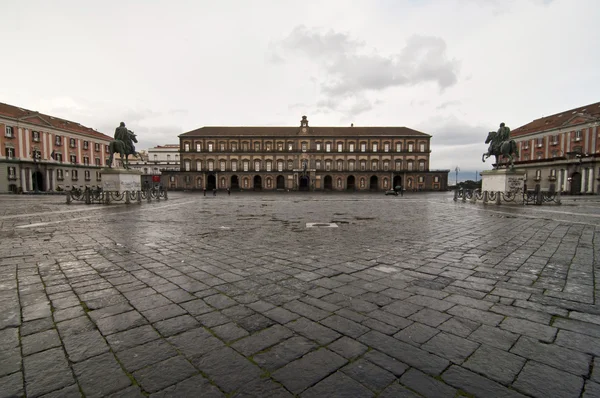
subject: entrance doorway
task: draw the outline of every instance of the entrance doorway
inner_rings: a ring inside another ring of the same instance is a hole
[[[355,190],[355,177],[353,176],[348,176],[347,179],[347,190]]]
[[[278,175],[276,181],[276,189],[285,189],[285,179],[283,175]]]
[[[332,190],[333,188],[333,186],[332,177],[328,175],[329,176],[325,176],[324,181],[324,189],[327,190]]]
[[[44,182],[43,173],[39,171],[37,171],[32,174],[32,179],[33,187],[34,191],[44,191]]]
[[[254,178],[254,190],[261,190],[262,188],[262,179],[260,176],[256,175]]]
[[[239,188],[239,181],[238,176],[234,175],[232,176],[231,177],[231,189],[234,190],[238,190]]]
[[[393,184],[391,188],[394,189],[398,186],[401,187],[402,185],[402,177],[400,176],[395,176],[393,180]]]
[[[301,176],[299,179],[299,190],[302,191],[309,191],[309,177],[307,176]]]
[[[206,189],[209,191],[216,189],[216,176],[214,175],[209,175],[207,178],[207,179]]]
[[[573,196],[574,194],[578,194],[581,192],[582,176],[579,172],[572,173],[571,180],[570,192]]]
[[[378,190],[378,180],[377,176],[371,176],[370,180],[370,184],[369,187],[371,191],[375,191]]]

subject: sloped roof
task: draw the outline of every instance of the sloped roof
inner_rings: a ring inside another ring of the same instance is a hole
[[[238,126],[206,126],[179,135],[179,137],[221,137],[244,136],[276,137],[287,136],[329,137],[336,136],[406,136],[431,137],[428,134],[405,127],[318,127],[308,127],[309,131],[305,134],[300,134],[300,127],[286,127],[272,126],[262,127],[254,126],[250,127]]]
[[[51,127],[57,129],[77,133],[104,140],[112,140],[112,137],[106,135],[91,128],[87,127],[75,122],[44,114],[4,103],[0,103],[0,116],[3,116],[47,128]]]
[[[511,131],[511,136],[515,136],[555,129],[561,127],[579,124],[600,119],[600,102],[561,112],[556,114],[540,118]]]

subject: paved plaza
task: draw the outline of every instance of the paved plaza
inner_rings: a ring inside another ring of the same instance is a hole
[[[64,196],[0,195],[0,396],[55,397],[418,397],[600,397],[600,307],[596,299],[595,271],[600,267],[600,197],[563,198],[563,206],[501,206],[453,202],[451,193],[405,194],[403,198],[378,194],[270,193],[238,193],[203,196],[197,193],[170,192],[168,201],[126,205],[66,205]]]

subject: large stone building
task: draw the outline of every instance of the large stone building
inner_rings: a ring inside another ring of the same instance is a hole
[[[304,115],[298,127],[203,127],[180,135],[180,172],[163,172],[162,183],[170,189],[205,189],[302,190],[385,190],[400,185],[406,190],[446,190],[448,170],[430,170],[430,135],[404,127],[311,127]]]
[[[0,146],[2,150],[0,157],[0,192],[56,191],[77,188],[91,187],[101,185],[101,177],[100,168],[104,166],[109,157],[108,145],[112,138],[97,131],[74,122],[11,105],[0,103]]]
[[[129,164],[131,168],[142,172],[142,184],[155,184],[154,178],[159,178],[159,177],[163,171],[170,171],[172,172],[179,171],[179,154],[180,146],[177,144],[167,144],[150,148],[146,150],[139,151],[140,158],[134,157],[130,157]]]
[[[517,168],[526,170],[526,183],[529,189],[535,189],[538,185],[541,190],[559,190],[564,193],[577,194],[598,194],[600,190],[600,139],[598,127],[600,123],[600,102],[540,118],[511,131],[511,136],[517,143],[519,151],[519,156],[515,164]]]

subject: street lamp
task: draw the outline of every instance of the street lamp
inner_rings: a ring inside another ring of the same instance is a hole
[[[456,165],[455,172],[455,185],[458,186],[458,171],[461,169],[457,166]]]

